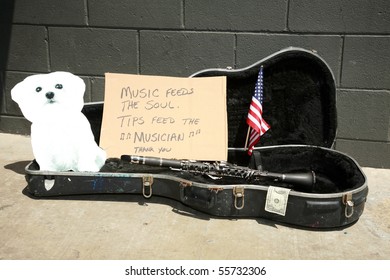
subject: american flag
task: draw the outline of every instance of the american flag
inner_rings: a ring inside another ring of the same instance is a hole
[[[270,127],[267,122],[263,119],[262,115],[263,111],[262,105],[263,101],[263,66],[261,66],[255,88],[255,90],[250,106],[247,118],[247,123],[251,129],[249,137],[248,146],[248,154],[251,155],[253,151],[255,145],[259,142],[260,138]]]

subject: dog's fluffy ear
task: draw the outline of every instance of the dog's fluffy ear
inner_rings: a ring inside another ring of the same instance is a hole
[[[11,90],[11,97],[19,106],[23,114],[29,121],[33,122],[33,119],[35,115],[34,109],[31,105],[33,102],[31,95],[32,87],[34,83],[34,79],[35,80],[42,74],[37,74],[39,75],[33,75],[26,78],[21,82],[20,82],[14,86]]]

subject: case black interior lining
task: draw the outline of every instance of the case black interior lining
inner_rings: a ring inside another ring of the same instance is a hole
[[[229,147],[244,147],[247,129],[246,119],[258,74],[261,65],[264,65],[264,89],[263,112],[264,119],[270,124],[271,129],[262,136],[259,146],[269,146],[291,144],[301,144],[331,147],[335,138],[337,118],[336,114],[335,85],[333,76],[325,62],[316,55],[310,52],[292,49],[288,51],[284,51],[244,69],[234,70],[211,69],[196,73],[192,77],[203,77],[223,75],[227,75],[227,94],[228,128],[229,133],[228,140]]]
[[[280,173],[291,173],[311,170],[315,172],[316,176],[316,183],[311,190],[302,190],[311,193],[333,193],[342,192],[360,187],[365,183],[365,177],[361,172],[357,164],[350,158],[341,153],[336,152],[328,149],[323,149],[319,147],[305,146],[280,146],[259,150],[263,170]],[[235,155],[236,158],[244,158],[244,156]],[[244,165],[244,162],[239,163]],[[233,157],[231,157],[233,162]]]

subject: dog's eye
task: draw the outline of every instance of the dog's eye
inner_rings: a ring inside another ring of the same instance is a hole
[[[43,89],[41,87],[37,87],[36,90],[36,92],[39,92]]]
[[[56,84],[55,87],[57,89],[62,89],[63,87],[63,85],[61,84]]]

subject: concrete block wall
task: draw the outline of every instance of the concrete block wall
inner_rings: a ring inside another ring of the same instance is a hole
[[[301,47],[314,50],[327,61],[336,77],[337,89],[338,130],[336,149],[348,153],[363,166],[390,168],[390,0],[325,1],[321,0],[212,0],[119,0],[111,1],[89,0],[1,0],[0,5],[0,91],[0,131],[29,134],[29,124],[22,116],[17,106],[10,98],[10,89],[28,75],[59,70],[70,71],[82,77],[87,84],[86,101],[102,101],[104,91],[104,72],[110,72],[186,76],[205,68],[230,66],[236,68],[244,67],[281,49],[291,46]]]

